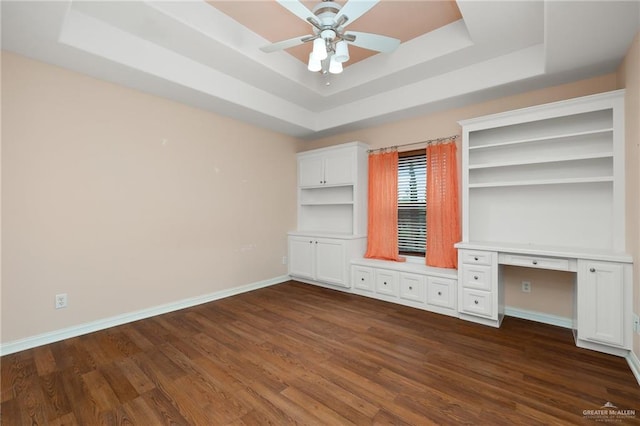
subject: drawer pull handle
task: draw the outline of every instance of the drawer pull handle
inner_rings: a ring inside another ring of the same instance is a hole
[[[385,285],[387,285],[387,282],[382,283]]]
[[[478,300],[474,300],[474,304],[478,305],[479,303],[479,301]]]
[[[477,261],[480,259],[478,257],[474,257],[474,260]]]
[[[474,276],[474,280],[478,280],[480,278],[477,276],[478,275]]]
[[[592,273],[596,271],[595,268],[590,268],[590,272],[592,272]]]
[[[409,286],[409,290],[413,290],[413,287],[411,286]]]
[[[535,260],[531,262],[534,264],[532,265],[536,265],[539,263]]]
[[[366,280],[362,277],[361,280],[362,281]]]
[[[440,296],[442,295],[442,292],[440,291],[438,291],[437,295]]]

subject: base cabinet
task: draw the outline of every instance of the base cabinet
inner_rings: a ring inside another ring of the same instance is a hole
[[[631,320],[628,316],[629,308],[625,306],[626,302],[631,299],[625,279],[625,265],[619,263],[592,261],[578,261],[577,282],[578,323],[577,334],[579,339],[626,348],[630,346],[627,327]]]
[[[451,316],[457,316],[457,286],[456,271],[451,269],[431,268],[416,264],[394,264],[390,262],[366,259],[359,259],[351,262],[351,273],[353,285],[353,292],[361,295],[417,308]]]
[[[473,250],[459,250],[459,279],[460,283],[459,290],[459,312],[464,319],[492,326],[499,327],[504,315],[504,308],[500,301],[501,293],[499,289],[498,268],[498,257],[497,252]]]
[[[291,277],[344,287],[350,288],[349,260],[362,250],[364,246],[364,238],[334,238],[320,237],[316,235],[290,235],[288,240],[289,273]]]

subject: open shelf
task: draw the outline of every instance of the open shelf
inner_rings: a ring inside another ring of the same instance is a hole
[[[600,250],[624,250],[624,228],[624,104],[623,91],[616,91],[467,120],[463,121],[463,241],[505,241],[516,244],[563,245]]]

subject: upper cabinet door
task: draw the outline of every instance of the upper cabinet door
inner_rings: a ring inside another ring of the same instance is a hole
[[[332,153],[317,154],[308,156],[301,156],[298,163],[299,183],[299,187],[315,187],[327,185],[347,185],[354,184],[355,178],[355,150],[340,150]]]
[[[339,152],[334,154],[330,154],[325,157],[324,178],[325,184],[332,185],[353,184],[354,182],[355,158],[351,150],[347,152]]]
[[[305,187],[320,186],[324,184],[324,158],[321,156],[300,157],[298,164],[298,168],[299,178],[298,183],[300,187]]]

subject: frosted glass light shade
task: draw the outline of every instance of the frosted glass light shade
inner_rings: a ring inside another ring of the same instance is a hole
[[[343,67],[342,63],[335,60],[335,56],[332,56],[330,61],[329,68],[329,72],[333,74],[339,74],[343,71]]]
[[[319,60],[323,60],[327,58],[327,51],[326,47],[325,42],[322,38],[318,38],[314,40],[313,45],[313,50],[312,52],[315,57]]]
[[[334,57],[336,61],[341,63],[346,62],[349,60],[348,44],[343,40],[336,43],[336,46],[335,53]]]
[[[309,55],[308,70],[312,72],[317,72],[321,70],[322,68],[321,60],[316,57],[312,51]]]

